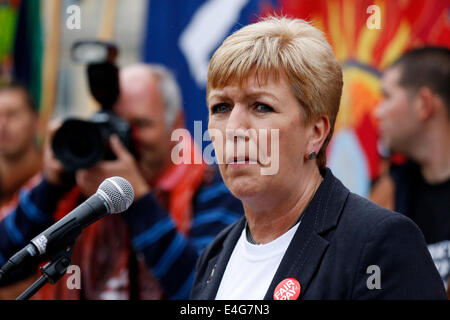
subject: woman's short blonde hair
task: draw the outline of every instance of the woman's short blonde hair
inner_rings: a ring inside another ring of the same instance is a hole
[[[303,20],[286,18],[270,17],[257,23],[246,26],[229,36],[217,50],[211,60],[208,71],[207,96],[212,88],[222,88],[231,83],[242,85],[252,70],[256,71],[258,79],[267,80],[270,74],[274,75],[276,82],[281,74],[285,75],[291,85],[291,90],[301,105],[307,123],[324,115],[328,116],[331,124],[330,132],[318,154],[317,163],[322,170],[326,164],[326,148],[332,136],[335,122],[339,107],[343,84],[341,67],[334,55],[331,47],[320,30]]]

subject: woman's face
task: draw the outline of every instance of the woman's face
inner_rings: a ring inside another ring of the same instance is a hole
[[[233,194],[243,201],[253,199],[265,199],[269,197],[286,194],[286,190],[294,191],[298,189],[301,182],[309,140],[313,133],[312,126],[305,123],[300,104],[292,93],[286,77],[282,74],[276,82],[272,74],[265,83],[253,73],[248,78],[241,87],[232,83],[220,89],[212,88],[209,92],[207,99],[209,111],[209,132],[214,144],[215,151],[221,173],[225,183]]]

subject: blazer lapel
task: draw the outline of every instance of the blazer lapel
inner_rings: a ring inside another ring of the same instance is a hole
[[[301,289],[299,299],[303,297],[308,287],[315,272],[320,265],[321,260],[328,247],[329,242],[320,235],[336,225],[349,191],[334,177],[329,169],[327,169],[324,176],[324,180],[310,203],[305,210],[299,227],[286,252],[264,298],[265,300],[273,299],[274,292],[278,284],[286,278],[295,278],[300,284]]]
[[[291,245],[282,260],[278,269],[264,298],[265,300],[269,300],[273,299],[275,290],[279,283],[285,279],[290,278],[296,279],[300,284],[301,289],[299,299],[301,299],[307,289],[312,277],[320,262],[320,261],[328,246],[328,242],[315,233],[311,232],[307,234],[301,234],[297,233],[298,237],[296,242]]]
[[[240,221],[230,232],[224,241],[222,249],[219,254],[219,255],[211,259],[208,264],[208,268],[207,268],[209,276],[202,295],[202,299],[210,300],[214,300],[216,296],[223,276],[227,265],[236,244],[240,236],[245,225],[245,216]]]

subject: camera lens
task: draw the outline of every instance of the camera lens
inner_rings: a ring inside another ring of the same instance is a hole
[[[64,147],[64,151],[69,155],[75,159],[81,159],[90,158],[90,157],[94,151],[94,143],[89,139],[76,139],[78,138],[72,136],[67,139],[66,144],[67,144],[65,149]]]
[[[65,169],[74,171],[83,168],[90,168],[103,158],[104,150],[105,148],[100,129],[94,124],[90,122],[79,120],[67,120],[55,134],[52,145],[53,150],[55,157],[61,161]]]

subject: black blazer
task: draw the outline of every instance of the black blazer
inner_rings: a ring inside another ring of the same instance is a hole
[[[324,179],[312,200],[304,211],[302,221],[292,240],[266,293],[265,299],[272,299],[275,288],[285,278],[295,278],[300,282],[301,290],[299,299],[447,299],[443,283],[429,253],[422,233],[410,219],[398,213],[387,210],[366,199],[351,193],[327,168],[323,173]],[[230,257],[245,225],[245,217],[220,233],[213,242],[204,250],[197,263],[195,280],[191,293],[191,299],[215,299],[221,280]],[[379,266],[381,289],[374,288],[367,283],[373,284],[374,269],[369,269],[373,265]]]

